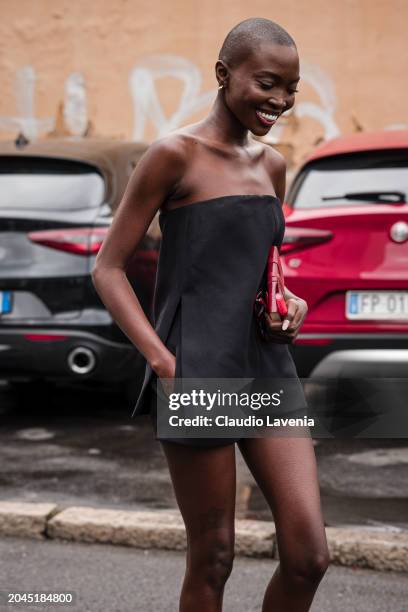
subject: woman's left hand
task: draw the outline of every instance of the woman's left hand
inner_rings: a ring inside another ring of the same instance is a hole
[[[274,314],[270,315],[266,313],[266,325],[268,336],[268,340],[281,343],[292,343],[298,334],[308,311],[308,307],[306,301],[301,298],[296,297],[296,298],[291,297],[286,300],[288,311],[286,315],[282,318],[278,315]]]

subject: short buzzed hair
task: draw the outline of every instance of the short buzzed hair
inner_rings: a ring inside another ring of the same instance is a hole
[[[265,42],[286,46],[296,46],[295,42],[285,29],[275,22],[264,18],[251,18],[238,23],[227,35],[220,50],[218,59],[223,60],[231,69],[237,66],[243,61],[258,47]]]

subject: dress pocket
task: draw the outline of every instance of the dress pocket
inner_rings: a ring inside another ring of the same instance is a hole
[[[181,299],[175,313],[168,336],[166,344],[168,348],[176,358],[175,378],[179,378],[181,374],[181,335],[180,331],[181,323]]]
[[[180,378],[181,362],[181,349],[180,344],[178,344],[175,350],[176,359],[175,378]]]

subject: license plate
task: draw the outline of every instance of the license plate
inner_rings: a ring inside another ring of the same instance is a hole
[[[11,292],[9,291],[0,291],[0,314],[7,314],[11,312]]]
[[[399,320],[408,321],[408,291],[346,291],[346,318],[351,319],[390,320]]]

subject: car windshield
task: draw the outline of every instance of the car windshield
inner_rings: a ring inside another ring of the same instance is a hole
[[[55,210],[64,211],[98,207],[103,203],[105,194],[105,183],[103,178],[96,168],[88,164],[74,161],[57,159],[12,156],[0,158],[0,209],[27,210]]]
[[[406,202],[406,195],[408,191],[408,152],[363,153],[339,156],[311,162],[298,177],[288,197],[288,203],[297,209],[328,207],[339,207],[360,205],[399,204]]]

